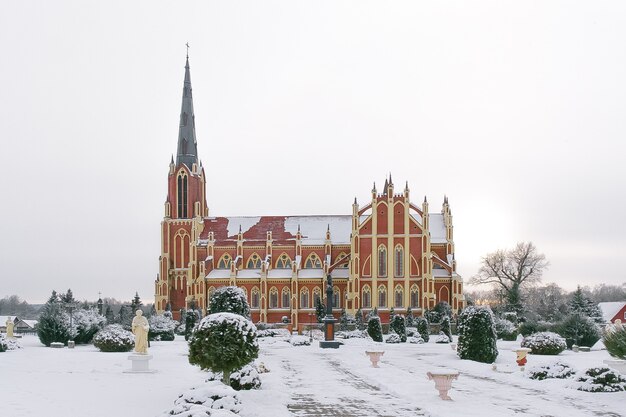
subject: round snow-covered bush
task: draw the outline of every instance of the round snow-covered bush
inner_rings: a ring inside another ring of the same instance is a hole
[[[402,315],[395,315],[391,321],[390,325],[390,329],[394,332],[399,336],[401,342],[406,342],[407,336],[406,332],[405,319]]]
[[[626,326],[619,324],[609,326],[606,331],[603,338],[603,342],[609,354],[614,357],[620,359],[626,360]]]
[[[418,335],[420,335],[419,334],[416,327],[411,327],[407,326],[406,328],[406,332],[408,337],[412,337]],[[415,320],[414,318],[413,320]],[[421,336],[420,337],[421,339]]]
[[[6,352],[8,349],[8,344],[4,335],[5,334],[0,333],[0,353],[2,352]]]
[[[211,296],[209,302],[209,308],[208,315],[223,312],[238,314],[245,317],[250,317],[250,310],[245,293],[242,289],[235,286],[225,286],[217,289]]]
[[[239,314],[231,313],[216,313],[205,317],[195,328],[189,340],[189,363],[198,365],[203,369],[209,369],[215,372],[222,372],[224,376],[224,382],[229,383],[230,373],[242,367],[257,358],[259,349],[256,334],[256,328],[252,322]]]
[[[107,322],[106,317],[100,314],[97,310],[92,308],[93,309],[78,309],[73,312],[71,321],[72,325],[69,331],[72,338],[76,344],[85,344],[90,343],[97,332],[103,329]]]
[[[237,392],[232,388],[217,381],[207,381],[207,382],[187,390],[180,395],[174,402],[174,406],[170,409],[162,413],[159,417],[196,417],[203,416],[207,417],[211,416],[216,417],[236,417],[241,409],[241,401]]]
[[[278,328],[274,329],[270,328],[269,329],[261,330],[257,330],[257,336],[258,338],[269,337],[280,337],[287,338],[291,336],[291,332],[287,329],[283,328]]]
[[[261,385],[261,381],[258,370],[253,362],[250,364],[246,365],[241,369],[234,372],[230,375],[230,386],[237,391],[242,390],[258,389]],[[222,373],[218,372],[216,373],[209,371],[207,381],[215,381],[213,380],[221,381],[223,377]]]
[[[581,391],[594,392],[613,392],[626,391],[626,378],[620,375],[619,373],[608,368],[589,368],[582,376],[577,379],[577,389]]]
[[[521,347],[530,348],[532,354],[545,355],[559,355],[567,346],[564,338],[553,332],[541,332],[530,335],[524,338],[521,343]]]
[[[504,319],[498,319],[496,318],[495,322],[497,338],[506,341],[513,341],[517,340],[518,332],[515,325],[511,321]]]
[[[93,338],[93,345],[103,352],[129,352],[134,346],[135,338],[133,334],[125,329],[119,324],[113,324],[107,326],[96,334]]]
[[[369,336],[366,330],[360,330],[356,330],[340,332],[337,332],[336,335],[339,338],[347,339],[356,338],[368,338]]]
[[[402,341],[400,336],[394,333],[392,333],[388,335],[385,340],[386,343],[401,343],[401,341]]]
[[[435,343],[442,344],[446,344],[450,343],[450,339],[448,335],[447,335],[442,331],[441,331],[435,340]]]
[[[493,363],[498,355],[498,350],[496,344],[497,339],[495,329],[493,313],[489,307],[481,307],[469,306],[462,311],[459,317],[458,331],[459,335],[458,339],[457,352],[461,359],[467,359],[485,363]]]
[[[300,335],[294,335],[290,337],[289,343],[293,346],[308,346],[311,344],[310,339],[308,336]]]
[[[407,342],[413,344],[421,344],[425,343],[421,336],[418,334],[414,335],[416,336],[411,336],[407,337]]]
[[[526,375],[531,379],[539,380],[552,379],[565,379],[571,377],[575,373],[572,368],[568,364],[557,362],[552,364],[537,366],[532,367],[527,370]]]
[[[383,342],[382,329],[380,317],[376,316],[369,317],[367,331],[369,335],[374,341],[379,342]]]
[[[419,317],[415,319],[417,329],[420,335],[425,342],[429,342],[430,332],[430,327],[428,319],[425,317]]]
[[[149,340],[154,341],[173,341],[175,338],[175,332],[176,328],[179,324],[179,322],[172,319],[171,314],[167,315],[164,314],[160,315],[154,315],[149,318],[149,333],[148,331]]]

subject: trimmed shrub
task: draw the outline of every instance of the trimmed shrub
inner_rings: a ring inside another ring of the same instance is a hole
[[[577,389],[581,391],[594,392],[613,392],[626,391],[626,379],[617,372],[604,367],[602,368],[591,368],[585,371],[584,375],[577,379],[578,384]]]
[[[435,338],[435,343],[442,344],[447,344],[451,341],[448,335],[447,336],[444,332],[440,332],[436,339]]]
[[[293,346],[308,346],[311,344],[310,339],[309,337],[301,335],[295,335],[290,337],[289,343]]]
[[[367,338],[369,337],[367,331],[363,330],[351,330],[353,331],[337,332],[336,335],[339,338],[347,339],[356,338]]]
[[[229,383],[230,374],[234,371],[239,369],[258,357],[259,348],[256,336],[256,328],[252,322],[239,314],[231,313],[216,313],[205,317],[194,330],[189,340],[189,363],[198,365],[203,369],[209,369],[215,372],[222,372],[225,384]]]
[[[609,354],[614,357],[620,359],[626,360],[626,326],[619,324],[621,325],[613,325],[608,327],[605,333],[603,338],[603,342]]]
[[[590,318],[579,313],[575,313],[568,316],[561,322],[555,326],[555,331],[560,335],[565,338],[568,348],[571,349],[572,345],[585,346],[592,346],[601,338],[601,334],[598,325]]]
[[[503,319],[496,319],[495,322],[496,329],[496,333],[498,338],[506,341],[515,341],[518,335],[518,331],[513,323],[507,320]]]
[[[90,343],[97,332],[103,329],[107,322],[106,316],[100,315],[98,311],[92,308],[93,309],[79,309],[73,312],[72,317],[72,328],[69,330],[72,338],[76,344],[85,344]]]
[[[527,370],[526,375],[531,379],[539,380],[552,379],[565,379],[570,377],[574,375],[575,373],[569,365],[559,362],[555,362],[557,363],[540,366],[533,367]]]
[[[433,310],[433,311],[438,313],[440,317],[441,320],[445,317],[451,318],[452,314],[452,309],[450,305],[446,301],[442,301],[438,303],[437,303]]]
[[[209,302],[209,309],[208,314],[212,314],[224,312],[238,314],[247,318],[250,316],[250,310],[244,291],[240,288],[233,286],[225,286],[217,289],[211,296]]]
[[[399,336],[401,342],[406,342],[407,337],[404,317],[400,315],[395,315],[392,320],[390,324],[390,329],[394,332]]]
[[[150,341],[173,341],[175,338],[175,331],[177,326],[179,326],[179,322],[172,319],[170,312],[169,316],[165,314],[161,315],[154,315],[149,318],[149,331],[148,336]]]
[[[532,354],[545,355],[559,355],[567,346],[564,338],[553,332],[541,332],[525,337],[521,343],[521,347],[530,348]]]
[[[407,338],[407,342],[413,344],[421,344],[425,343],[424,341],[418,333],[416,336],[412,336]]]
[[[54,342],[58,342],[66,344],[70,338],[69,323],[69,315],[65,312],[61,303],[53,301],[46,303],[41,314],[37,326],[37,334],[41,343],[47,346]]]
[[[452,335],[451,330],[450,319],[448,316],[444,316],[441,323],[440,330],[442,333],[448,337],[449,342],[452,342]]]
[[[4,335],[5,334],[0,333],[0,353],[5,352],[8,350],[8,344]]]
[[[107,326],[93,337],[93,345],[103,352],[129,352],[134,346],[135,336],[118,324],[107,325]]]
[[[287,329],[283,329],[279,328],[277,329],[271,329],[257,330],[257,338],[272,337],[285,337],[287,338],[291,336],[291,332]]]
[[[246,365],[241,369],[234,372],[230,375],[230,386],[237,391],[244,390],[258,389],[261,385],[261,382],[258,370],[252,362],[251,364]],[[212,381],[222,381],[223,377],[222,373],[216,373],[209,371],[207,382]]]
[[[363,313],[361,309],[362,308],[359,308],[356,313],[355,317],[355,321],[356,329],[359,330],[365,330],[365,325],[363,319]]]
[[[546,332],[551,330],[551,324],[546,322],[527,321],[520,324],[518,328],[519,333],[524,337],[529,336],[532,334],[542,332]]]
[[[190,336],[194,329],[198,320],[200,319],[201,313],[195,309],[191,309],[186,312],[184,320],[185,324],[185,340],[188,341]]]
[[[493,363],[498,355],[498,350],[496,344],[497,339],[495,329],[493,313],[488,307],[481,307],[469,306],[463,310],[459,317],[458,331],[459,333],[457,352],[461,359],[467,359],[485,363]]]
[[[427,342],[429,341],[430,332],[430,328],[429,321],[424,317],[419,317],[415,319],[416,325],[417,330],[424,341]]]
[[[382,329],[380,318],[377,316],[372,316],[368,322],[368,326],[367,331],[369,335],[374,341],[379,342],[383,342]]]
[[[388,343],[401,343],[402,340],[401,340],[400,336],[394,333],[390,333],[385,339],[385,342]]]
[[[159,417],[194,417],[205,416],[236,417],[241,410],[241,401],[236,391],[231,387],[216,381],[208,381],[200,385],[187,390],[180,395],[174,402],[174,406],[170,409],[160,414]]]

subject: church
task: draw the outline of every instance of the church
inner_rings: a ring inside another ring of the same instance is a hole
[[[159,314],[170,307],[176,318],[180,309],[195,306],[205,311],[211,293],[221,286],[236,285],[245,291],[254,322],[276,323],[287,321],[294,327],[316,321],[315,308],[318,298],[326,303],[326,276],[332,276],[334,313],[337,318],[343,308],[353,316],[359,308],[365,313],[376,307],[383,322],[387,321],[392,307],[398,314],[410,307],[417,316],[442,301],[449,303],[454,314],[464,308],[463,281],[456,268],[452,215],[447,196],[443,201],[440,210],[431,211],[426,196],[420,205],[411,201],[408,183],[397,189],[390,174],[380,190],[374,185],[371,191],[371,199],[361,206],[355,199],[348,214],[341,215],[218,217],[210,215],[207,203],[205,170],[198,156],[189,61],[187,56],[185,70],[176,158],[170,161],[163,221],[161,225],[161,254],[159,258],[159,270],[155,284],[155,308]]]

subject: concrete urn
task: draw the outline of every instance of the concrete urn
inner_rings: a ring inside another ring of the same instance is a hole
[[[452,400],[448,393],[452,386],[452,381],[458,379],[459,373],[458,371],[452,371],[445,370],[441,371],[426,372],[429,380],[434,380],[435,384],[435,388],[439,391],[439,397],[443,400]]]
[[[384,355],[384,351],[366,351],[365,353],[369,358],[372,364],[372,367],[378,368],[378,363],[383,355]]]

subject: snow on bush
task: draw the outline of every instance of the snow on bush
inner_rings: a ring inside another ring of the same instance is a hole
[[[414,335],[416,336],[411,336],[407,337],[407,341],[408,343],[417,344],[421,344],[425,343],[421,336],[418,334]]]
[[[385,342],[388,343],[401,343],[401,338],[398,334],[394,333],[390,333],[392,334],[387,335],[385,339]]]
[[[395,315],[391,321],[390,326],[390,330],[394,332],[399,336],[401,342],[406,342],[407,336],[406,332],[405,319],[402,315]]]
[[[376,316],[369,317],[367,331],[372,340],[376,342],[383,342],[382,329],[380,317]]]
[[[107,322],[106,317],[100,314],[97,310],[92,308],[93,309],[79,309],[74,311],[72,315],[72,327],[68,326],[70,335],[76,344],[85,344],[90,343],[97,332],[103,329]]]
[[[307,336],[299,335],[295,335],[290,337],[289,343],[293,346],[308,346],[312,343],[310,343],[310,338]]]
[[[516,326],[510,321],[505,319],[500,319],[496,318],[495,321],[496,330],[497,338],[506,341],[515,341],[517,337],[518,333]]]
[[[153,315],[148,319],[149,323],[149,339],[157,341],[171,341],[175,339],[175,331],[178,325],[179,327],[179,322],[172,319],[171,314],[167,315],[164,314],[160,315]]]
[[[241,408],[241,401],[236,391],[232,388],[217,381],[208,381],[203,384],[189,389],[182,393],[174,402],[174,406],[169,410],[162,413],[159,417],[167,417],[171,416],[182,417],[197,417],[201,416],[224,417],[237,416]]]
[[[447,335],[442,331],[441,330],[435,340],[435,343],[442,344],[446,344],[450,343],[450,339],[448,335]]]
[[[521,341],[521,347],[531,348],[531,354],[546,355],[557,355],[567,348],[565,339],[553,332],[539,332],[526,337]]]
[[[132,333],[126,330],[120,324],[113,324],[107,326],[96,334],[93,338],[93,345],[103,352],[129,352],[134,346],[135,337]]]
[[[424,317],[419,317],[415,319],[416,325],[416,327],[420,335],[425,342],[429,342],[430,332],[430,327],[428,319]]]
[[[581,376],[577,379],[577,383],[573,386],[580,391],[595,392],[611,392],[626,391],[626,379],[617,372],[609,369],[610,368],[590,368]]]
[[[350,331],[345,331],[341,332],[341,331],[336,333],[336,337],[339,338],[347,339],[356,338],[369,338],[367,331],[363,330],[354,330]]]
[[[230,386],[237,391],[242,390],[258,389],[261,385],[261,381],[258,370],[254,363],[246,365],[241,369],[234,372],[230,375]],[[207,381],[221,381],[224,375],[220,372],[216,373],[209,371]]]
[[[208,315],[223,312],[227,312],[241,315],[245,317],[250,317],[250,309],[244,291],[240,288],[233,286],[225,286],[217,289],[211,296],[209,302],[209,308]]]
[[[287,329],[282,328],[274,329],[268,328],[270,329],[258,330],[257,331],[257,336],[258,338],[269,337],[280,337],[287,338],[291,336],[291,332]]]
[[[4,334],[0,333],[0,352],[5,352],[9,350],[15,350],[21,348],[20,344],[18,343],[16,339],[10,338],[6,338]]]
[[[250,320],[238,314],[225,312],[212,314],[203,318],[194,330],[189,340],[189,363],[198,365],[203,369],[209,369],[215,372],[222,372],[224,376],[224,383],[229,383],[230,373],[242,367],[257,358],[259,349],[256,334],[256,328]]]
[[[574,345],[592,347],[601,337],[601,333],[598,324],[596,323],[590,318],[582,314],[575,313],[568,316],[561,322],[556,325],[555,329],[565,340],[568,348],[570,348]]]
[[[568,365],[560,362],[556,362],[556,363],[544,365],[535,366],[530,368],[526,371],[526,375],[531,379],[539,380],[552,379],[565,379],[571,377],[575,373],[573,369]]]
[[[495,329],[493,313],[489,307],[481,307],[469,306],[463,310],[459,317],[459,321],[458,330],[459,334],[457,352],[461,359],[467,359],[485,363],[493,363],[498,355],[498,350],[496,344],[497,339]]]
[[[440,329],[440,331],[448,337],[448,341],[452,343],[452,337],[451,328],[450,317],[446,316],[444,316],[441,322]]]
[[[410,337],[418,335],[418,332],[416,327],[411,327],[407,326],[406,329],[407,336]]]
[[[626,326],[620,324],[615,325],[609,325],[603,337],[603,342],[609,354],[614,357],[619,359],[626,360]]]

